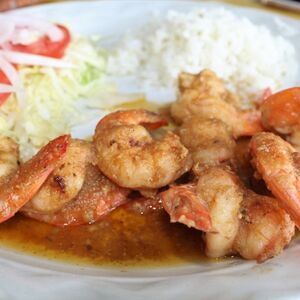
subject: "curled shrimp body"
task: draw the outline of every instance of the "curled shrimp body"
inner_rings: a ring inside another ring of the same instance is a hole
[[[234,249],[243,257],[247,259],[254,259],[260,263],[279,254],[290,241],[295,232],[295,226],[290,217],[279,205],[277,199],[265,196],[258,195],[247,189],[244,193],[244,199],[240,207],[241,216],[239,229],[234,244]]]
[[[26,204],[23,210],[35,210],[47,213],[58,211],[68,202],[74,199],[82,188],[86,172],[85,168],[86,168],[87,161],[90,156],[92,144],[81,140],[71,139],[67,150],[63,158],[62,158],[57,166],[50,175],[39,191],[33,198],[31,201]]]
[[[265,182],[268,188],[276,198],[280,199],[282,204],[295,222],[298,228],[300,228],[300,154],[287,142],[280,137],[272,133],[263,132],[256,135],[251,139],[250,146],[251,155],[253,156],[252,162],[255,169]]]
[[[265,128],[274,132],[282,134],[287,135],[287,138],[298,150],[300,146],[300,87],[295,87],[293,88],[287,89],[274,94],[270,96],[265,100],[262,103],[260,107],[261,112],[261,116],[262,122]]]
[[[193,116],[182,124],[178,131],[178,133],[184,146],[190,151],[193,162],[193,171],[197,174],[201,168],[210,165],[217,165],[227,161],[233,157],[235,145],[235,142],[229,129],[222,121],[215,119],[202,119],[197,116]]]
[[[66,151],[69,142],[70,136],[66,135],[57,138],[46,145],[31,159],[20,166],[16,171],[11,174],[6,181],[0,185],[0,222],[3,222],[11,217],[35,195],[51,173],[55,168],[60,159],[62,158]]]
[[[178,136],[171,132],[166,134],[162,139],[158,140],[153,139],[147,129],[155,129],[167,124],[165,120],[157,114],[143,110],[130,110],[128,111],[119,111],[111,114],[103,118],[98,124],[95,131],[94,142],[96,148],[97,162],[98,166],[103,173],[114,182],[120,186],[135,189],[145,189],[162,187],[174,181],[191,168],[191,160],[187,149],[182,145]]]
[[[18,167],[19,153],[18,145],[12,139],[8,137],[0,136],[0,182],[1,182],[7,178],[7,176],[16,171]]]
[[[178,99],[171,107],[171,115],[178,124],[182,124],[188,119],[193,116],[197,116],[203,118],[212,118],[220,120],[227,125],[235,137],[252,135],[262,130],[260,118],[260,112],[255,110],[246,110],[242,111],[238,106],[237,102],[232,94],[226,90],[222,82],[212,71],[205,70],[196,75],[186,74],[184,73],[179,76],[179,83],[180,95]]]
[[[186,102],[185,100],[189,102],[193,99],[194,100],[201,98],[206,98],[207,96],[219,98],[228,103],[236,107],[240,107],[241,104],[239,98],[234,94],[227,90],[223,81],[212,71],[208,69],[204,69],[198,74],[180,73],[178,83],[179,90],[181,93],[181,98],[177,104],[175,102],[172,108],[175,117],[177,114],[179,119],[184,119],[180,114],[179,110],[183,107],[178,106],[180,101]],[[184,112],[183,115],[187,113],[188,112]]]
[[[62,209],[53,213],[44,213],[43,211],[35,210],[22,210],[22,213],[29,217],[33,218],[37,220],[57,226],[77,225],[94,223],[115,209],[119,206],[128,202],[127,194],[129,194],[129,190],[124,188],[120,188],[103,175],[96,166],[88,163],[86,167],[86,174],[83,185],[77,196],[73,199],[64,205]]]
[[[207,232],[204,237],[205,243],[205,251],[207,256],[212,257],[221,257],[233,253],[234,251],[233,247],[235,238],[239,227],[239,214],[240,204],[243,199],[243,194],[241,189],[239,180],[235,174],[226,168],[213,167],[203,171],[199,178],[197,186],[197,194],[207,203],[212,221],[213,232]]]
[[[241,183],[238,178],[228,167],[224,168],[218,167],[210,167],[205,170],[199,175],[199,179],[195,190],[189,189],[184,192],[182,190],[178,193],[175,186],[162,193],[162,202],[164,207],[169,214],[172,220],[185,224],[206,232],[203,236],[206,255],[210,257],[220,257],[237,253],[246,259],[254,259],[260,262],[279,254],[289,243],[294,234],[294,224],[287,213],[279,206],[279,202],[273,198],[259,195],[245,188]],[[186,219],[179,216],[181,211],[193,221],[204,215],[206,220],[211,220],[211,226],[206,230],[200,226],[196,226],[190,220],[187,224]],[[196,199],[200,200],[202,205],[196,207],[189,204]],[[173,206],[173,211],[167,208]],[[184,189],[184,185],[179,188]]]
[[[300,87],[295,87],[293,88],[287,89],[274,94],[265,99],[260,106],[263,125],[269,130],[273,130],[282,134],[288,134],[292,133],[295,129],[299,129],[300,121]]]
[[[165,209],[170,216],[172,222],[179,222],[189,226],[206,232],[204,236],[206,249],[205,250],[207,256],[212,257],[221,257],[233,252],[233,245],[239,226],[239,212],[240,204],[243,198],[238,178],[230,171],[226,168],[215,167],[211,167],[204,170],[199,176],[198,183],[193,185],[173,186],[165,192],[161,193],[162,203]]]

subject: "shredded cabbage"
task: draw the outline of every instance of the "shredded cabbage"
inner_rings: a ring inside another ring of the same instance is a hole
[[[26,95],[26,103],[21,105],[15,95],[10,96],[3,106],[0,107],[0,134],[12,137],[20,144],[20,151],[22,160],[27,159],[33,155],[36,151],[48,141],[62,134],[69,133],[73,124],[78,124],[87,120],[89,114],[81,113],[85,106],[79,105],[81,99],[84,101],[90,97],[94,97],[106,91],[114,89],[104,81],[104,76],[106,68],[106,55],[104,51],[95,46],[95,42],[86,38],[80,37],[74,38],[67,50],[64,59],[74,65],[74,68],[64,69],[57,69],[46,67],[36,67],[20,66],[18,70],[20,74]]]

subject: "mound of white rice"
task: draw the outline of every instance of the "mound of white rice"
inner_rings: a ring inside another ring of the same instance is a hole
[[[170,11],[164,19],[153,21],[137,31],[127,34],[109,58],[108,69],[112,75],[136,75],[143,86],[162,86],[174,87],[179,73],[183,71],[193,73],[197,73],[203,69],[208,68],[214,71],[225,80],[231,90],[239,93],[243,97],[255,94],[269,86],[273,91],[279,89],[288,82],[293,81],[297,73],[296,51],[291,42],[280,36],[274,36],[267,27],[255,24],[246,18],[238,16],[224,9],[200,9],[185,13]]]

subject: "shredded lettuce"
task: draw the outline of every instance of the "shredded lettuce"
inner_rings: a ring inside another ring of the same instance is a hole
[[[59,135],[70,132],[72,125],[86,121],[87,116],[82,111],[82,106],[78,105],[79,100],[84,100],[101,94],[105,90],[109,91],[113,88],[105,82],[104,77],[106,70],[106,53],[102,50],[90,39],[81,37],[74,38],[67,50],[64,59],[72,63],[75,68],[63,69],[57,69],[46,67],[36,67],[20,66],[19,70],[22,80],[26,96],[26,104],[21,106],[17,99],[14,95],[10,96],[4,105],[0,107],[0,134],[6,135],[14,138],[20,145],[21,158],[26,159],[30,157],[42,146],[48,141]]]

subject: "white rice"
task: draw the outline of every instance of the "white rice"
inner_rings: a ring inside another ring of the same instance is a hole
[[[225,9],[200,9],[185,13],[169,11],[164,19],[152,21],[143,28],[127,34],[109,58],[108,69],[111,74],[124,76],[133,75],[137,76],[139,81],[144,87],[157,86],[175,87],[178,74],[182,71],[193,73],[197,73],[203,69],[208,68],[214,71],[225,80],[231,90],[245,97],[255,94],[268,87],[276,91],[288,83],[294,81],[297,71],[296,51],[291,42],[280,36],[275,36],[267,27],[255,24],[245,17],[240,17]]]

